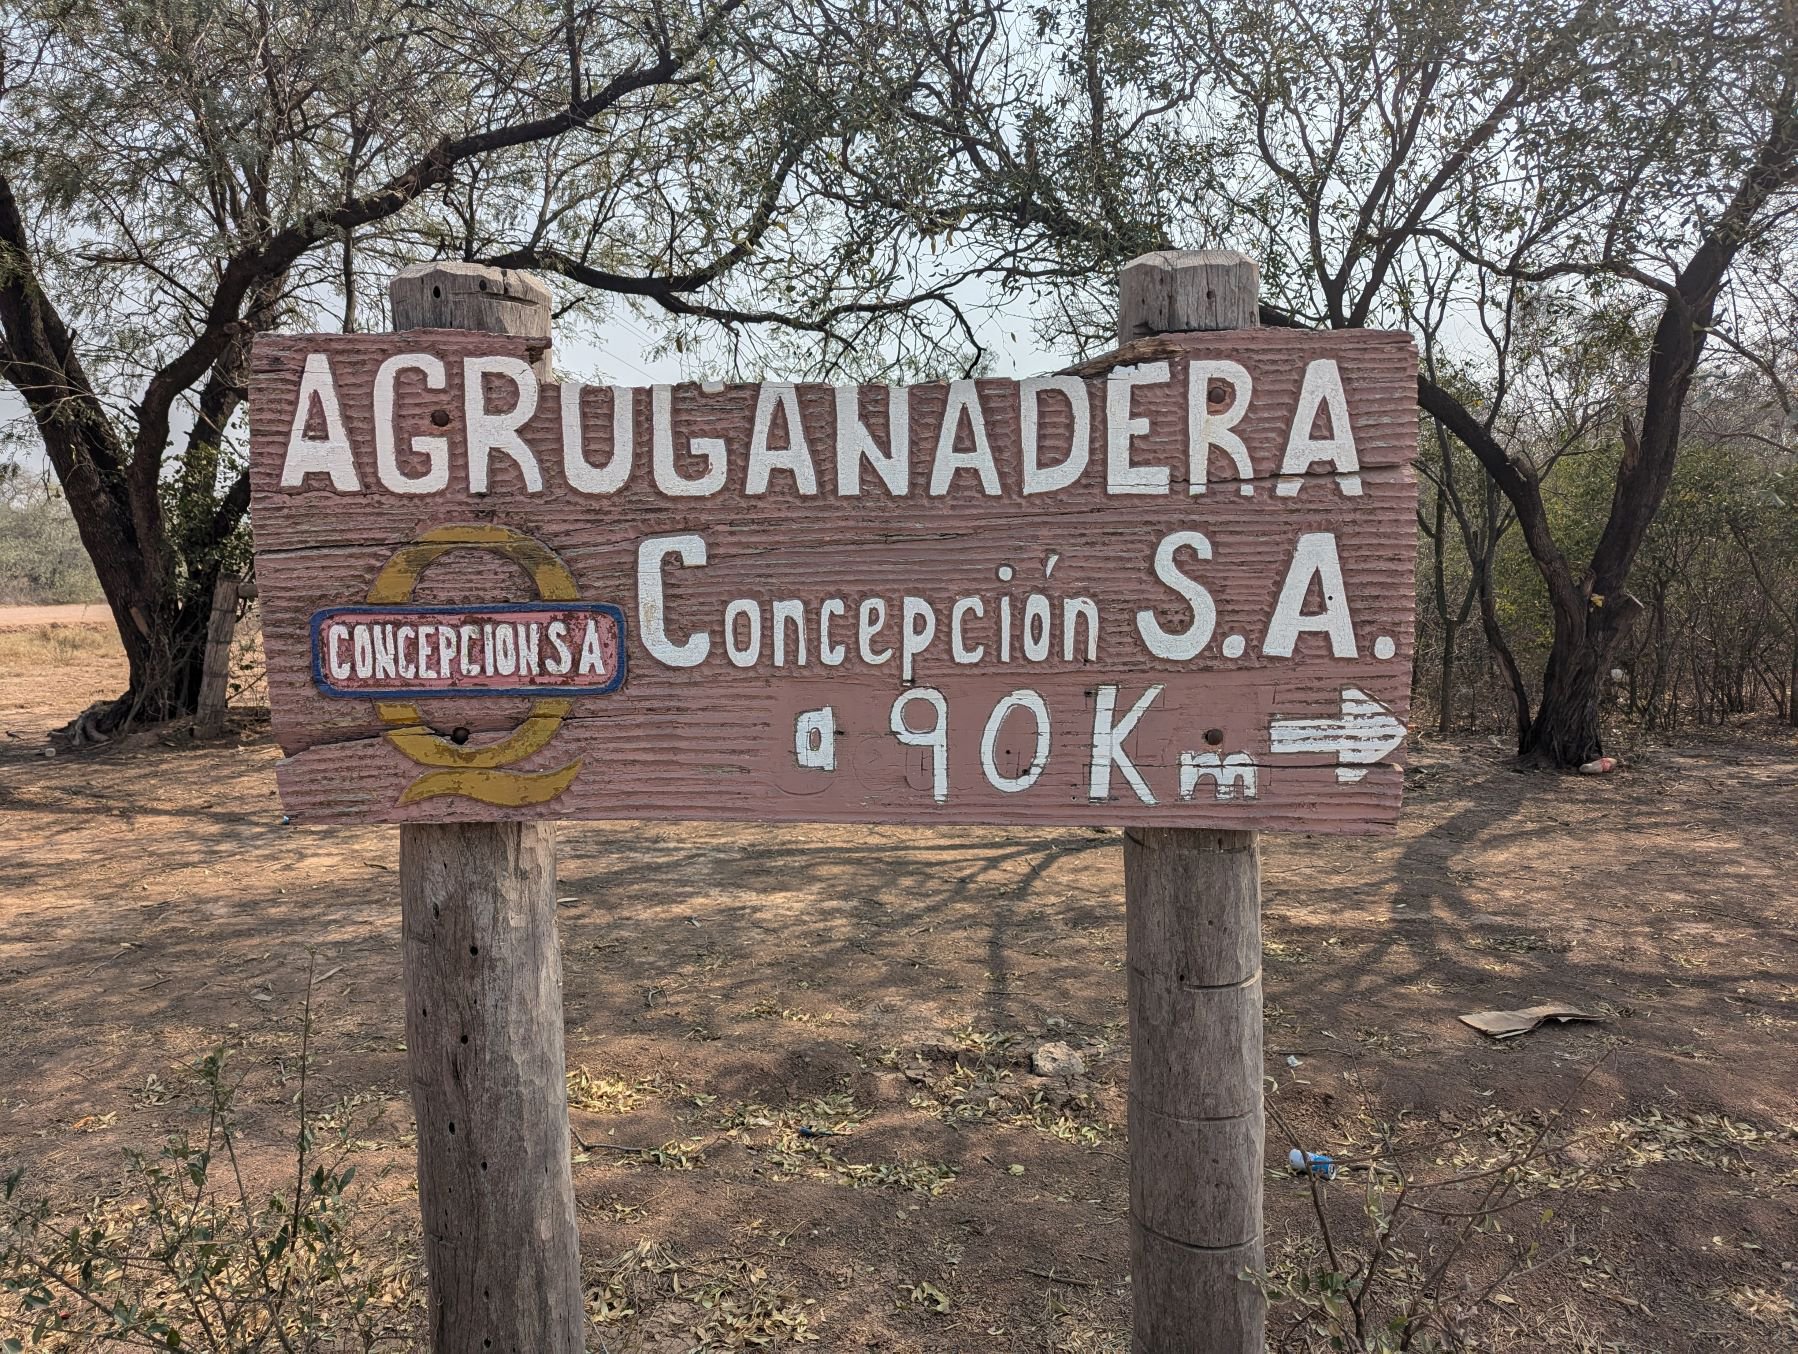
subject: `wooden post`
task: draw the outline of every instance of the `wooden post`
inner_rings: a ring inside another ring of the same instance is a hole
[[[194,727],[196,736],[210,738],[223,733],[228,703],[228,680],[231,663],[231,649],[240,590],[240,579],[222,573],[215,584]]]
[[[1258,836],[1257,832],[1133,827],[1124,836],[1128,993],[1132,1055],[1129,1112],[1134,1354],[1259,1354],[1264,1349],[1265,1299],[1244,1273],[1262,1268],[1263,1049]],[[1120,272],[1119,343],[1161,332],[1238,329],[1258,324],[1258,268],[1252,260],[1231,251],[1163,251],[1134,259]]]
[[[400,851],[407,1045],[418,1138],[419,1188],[429,1286],[431,1348],[438,1354],[582,1354],[585,1325],[571,1169],[560,967],[555,918],[556,853],[553,824],[493,823],[402,825]],[[390,284],[394,329],[448,327],[540,336],[539,372],[546,375],[552,301],[546,287],[527,275],[457,262],[404,269]]]

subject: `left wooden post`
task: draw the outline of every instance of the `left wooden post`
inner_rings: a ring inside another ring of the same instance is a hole
[[[400,859],[407,1045],[418,1141],[420,1197],[430,1304],[430,1342],[434,1354],[582,1354],[585,1322],[571,1169],[560,966],[555,917],[556,857],[554,826],[548,823],[484,822],[401,826]],[[457,262],[406,268],[390,284],[394,329],[451,328],[543,338],[537,374],[547,376],[552,296],[540,282],[525,274]]]

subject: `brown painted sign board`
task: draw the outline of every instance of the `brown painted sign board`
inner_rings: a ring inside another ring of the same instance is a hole
[[[461,331],[263,337],[255,347],[251,396],[252,515],[282,802],[296,821],[443,821],[550,818],[1205,826],[1334,833],[1390,829],[1399,807],[1413,639],[1415,350],[1402,333],[1265,330],[1163,336],[1134,345],[1102,375],[956,381],[899,388],[775,383],[618,388],[540,381],[531,368],[542,342]]]

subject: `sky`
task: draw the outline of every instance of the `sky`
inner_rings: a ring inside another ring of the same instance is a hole
[[[643,385],[702,378],[712,374],[687,357],[671,352],[652,356],[661,339],[652,324],[620,305],[606,318],[556,346],[554,363],[561,373],[592,383]],[[994,375],[1032,375],[1055,370],[1067,364],[1068,357],[1047,352],[1036,340],[1034,323],[1028,314],[982,306],[976,328],[992,354]],[[35,434],[18,437],[10,447],[0,446],[0,459],[10,455],[31,475],[42,474],[47,466]],[[10,387],[0,383],[0,426],[23,425],[19,430],[29,435],[23,402]],[[171,437],[175,442],[185,435],[192,417],[184,407],[177,406]]]

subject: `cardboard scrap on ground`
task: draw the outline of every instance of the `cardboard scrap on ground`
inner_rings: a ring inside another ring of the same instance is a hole
[[[1548,1004],[1513,1010],[1489,1010],[1463,1014],[1458,1018],[1464,1023],[1484,1034],[1495,1039],[1511,1038],[1533,1030],[1546,1020],[1602,1022],[1605,1017],[1568,1006]]]

